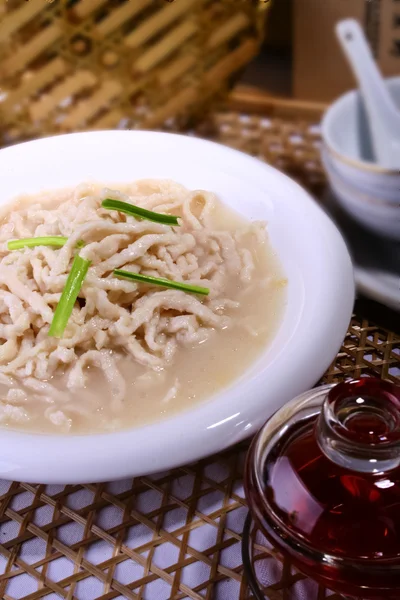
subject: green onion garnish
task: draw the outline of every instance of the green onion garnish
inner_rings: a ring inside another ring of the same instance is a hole
[[[110,210],[114,210],[155,222],[170,225],[179,225],[178,221],[178,217],[170,215],[153,212],[122,201],[107,198],[102,203],[102,207]]]
[[[174,281],[162,278],[158,278],[137,273],[130,272],[118,269],[113,272],[117,276],[141,282],[174,289],[178,289],[186,292],[205,295],[208,295],[210,290],[207,288]]]
[[[91,262],[82,258],[77,254],[74,259],[73,263],[60,299],[55,311],[48,335],[61,338],[71,315],[74,305]]]
[[[59,236],[50,236],[46,237],[40,237],[26,238],[14,240],[8,242],[7,246],[9,251],[21,249],[26,247],[47,246],[56,246],[60,247],[64,246],[68,239],[67,237]],[[77,244],[78,247],[82,247],[84,244],[81,240]]]

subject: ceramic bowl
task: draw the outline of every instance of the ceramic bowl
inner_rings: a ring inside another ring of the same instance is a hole
[[[359,91],[352,91],[343,95],[328,108],[322,120],[323,160],[332,187],[342,205],[355,217],[366,226],[383,235],[400,239],[400,170],[385,169],[374,163],[364,106]],[[400,77],[387,79],[387,86],[400,109]]]
[[[400,199],[395,203],[390,200],[386,200],[383,194],[373,190],[365,191],[361,188],[356,186],[351,180],[343,178],[340,173],[337,165],[329,154],[324,150],[322,150],[322,161],[332,189],[336,198],[346,211],[367,228],[376,233],[395,240],[400,240]]]
[[[171,178],[192,189],[200,188],[213,191],[228,205],[249,218],[266,220],[271,243],[279,258],[288,281],[286,304],[280,325],[274,338],[244,375],[200,405],[190,406],[183,412],[144,426],[112,433],[91,435],[37,435],[0,428],[0,478],[47,483],[74,483],[112,480],[165,470],[222,450],[256,432],[270,415],[289,400],[313,386],[326,370],[341,346],[352,312],[354,296],[353,268],[345,243],[333,223],[302,188],[277,170],[249,156],[220,145],[191,137],[163,133],[134,131],[108,131],[72,134],[37,140],[0,150],[1,204],[22,193],[37,193],[44,189],[72,186],[84,181],[111,183],[127,183],[139,178]]]

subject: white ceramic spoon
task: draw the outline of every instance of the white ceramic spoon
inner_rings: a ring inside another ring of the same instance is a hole
[[[336,26],[336,34],[347,57],[357,80],[364,100],[370,128],[372,146],[374,151],[376,162],[383,167],[391,169],[400,169],[400,113],[390,95],[380,72],[377,66],[360,24],[355,19],[347,19],[339,22]]]

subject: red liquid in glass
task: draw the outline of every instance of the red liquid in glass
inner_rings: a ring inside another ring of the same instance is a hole
[[[314,546],[326,553],[355,558],[400,557],[400,471],[396,470],[386,475],[368,475],[351,472],[329,461],[320,450],[311,427],[304,431],[289,444],[284,455],[278,458],[276,462],[269,461],[266,465],[267,494],[281,520],[294,532],[300,535]]]
[[[293,562],[302,570],[331,589],[352,597],[383,599],[387,600],[400,599],[400,468],[378,473],[366,473],[347,469],[329,459],[321,449],[316,435],[319,424],[317,417],[309,417],[288,428],[267,457],[264,467],[265,494],[267,502],[275,516],[283,525],[278,538],[272,528],[266,530],[273,542],[282,541],[281,550],[289,553]],[[345,422],[346,432],[351,442],[376,445],[395,441],[399,435],[396,411],[394,421],[391,416],[365,412],[350,414]],[[302,556],[296,549],[296,541],[317,551],[315,559]],[[349,573],[345,566],[360,562],[365,563],[360,573]],[[332,563],[328,560],[320,560],[322,555],[344,559]]]

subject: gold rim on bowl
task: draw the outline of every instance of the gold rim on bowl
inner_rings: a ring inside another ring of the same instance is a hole
[[[355,197],[356,201],[365,202],[372,205],[383,207],[387,207],[393,209],[400,209],[400,196],[398,201],[393,202],[383,199],[377,199],[371,196],[364,192],[357,189],[353,186],[347,182],[340,176],[332,165],[326,165],[324,160],[324,167],[328,173],[329,179],[333,181],[338,188],[346,190],[350,194]]]
[[[324,138],[324,145],[327,151],[332,155],[338,160],[344,164],[348,166],[354,167],[366,172],[394,176],[400,176],[400,169],[396,170],[385,168],[380,166],[373,163],[368,163],[360,161],[356,159],[350,158],[341,154],[336,150],[330,146],[328,142]]]

